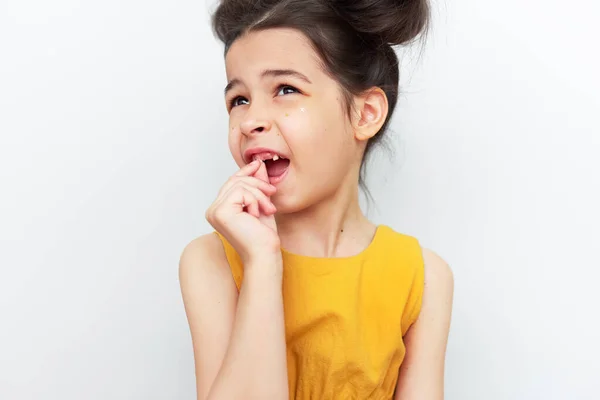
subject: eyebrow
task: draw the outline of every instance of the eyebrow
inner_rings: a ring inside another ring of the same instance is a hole
[[[309,84],[313,84],[312,83],[309,78],[303,74],[297,71],[290,69],[269,69],[261,72],[261,78],[270,77],[293,77],[301,80]],[[241,84],[241,80],[236,78],[230,81],[225,88],[224,93],[226,94],[237,85]]]

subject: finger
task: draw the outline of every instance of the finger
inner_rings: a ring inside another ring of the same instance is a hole
[[[248,212],[251,215],[257,218],[261,217],[260,216],[258,199],[254,195],[254,194],[247,189],[243,187],[239,187],[236,191],[236,196],[238,200],[236,201],[235,205],[240,206],[239,210]]]
[[[273,195],[277,191],[276,187],[260,179],[253,177],[248,176],[246,177],[240,177],[234,176],[229,179],[223,186],[220,191],[220,193],[225,193],[235,186],[240,182],[242,182],[259,189],[269,196]]]
[[[257,170],[259,166],[262,163],[258,160],[255,160],[241,168],[239,171],[234,174],[234,176],[239,176],[237,177],[246,176],[250,176],[254,174]]]
[[[256,218],[260,218],[260,209],[258,200],[252,193],[245,189],[245,193],[243,197],[244,198],[244,202],[243,206],[245,207],[245,211]]]
[[[249,176],[251,177],[246,177],[240,178],[243,182],[248,184],[259,189],[269,196],[274,194],[278,190],[275,186],[270,184],[269,182],[255,177]]]
[[[260,210],[266,216],[274,214],[277,210],[270,200],[269,197],[257,188],[247,185],[242,182],[238,182],[238,185],[232,188],[224,195],[219,198],[216,202],[216,208],[230,208],[232,205],[237,212],[250,211],[257,217],[260,215]],[[248,194],[253,195],[251,203],[247,198]],[[257,204],[256,210],[252,205],[255,201]]]
[[[240,185],[246,190],[253,194],[257,200],[261,211],[266,215],[272,215],[277,211],[275,206],[273,204],[270,199],[267,195],[257,188],[241,183]]]
[[[273,229],[274,232],[278,232],[278,231],[275,219],[273,215],[264,215],[259,217],[259,221],[260,221],[265,225],[272,229]]]
[[[269,182],[269,179],[265,164],[262,160],[259,167],[254,173],[253,176],[266,182]]]

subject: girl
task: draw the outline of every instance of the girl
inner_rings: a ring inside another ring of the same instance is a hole
[[[375,399],[438,400],[443,398],[444,361],[451,313],[453,277],[446,263],[431,251],[421,249],[417,240],[383,225],[376,226],[367,219],[359,207],[359,186],[364,158],[384,134],[398,97],[398,60],[392,46],[410,42],[421,34],[428,22],[427,0],[221,0],[213,18],[214,30],[225,45],[227,84],[224,95],[229,115],[229,149],[240,169],[225,183],[205,215],[216,231],[193,241],[184,250],[180,263],[180,281],[194,348],[198,399],[274,399]]]

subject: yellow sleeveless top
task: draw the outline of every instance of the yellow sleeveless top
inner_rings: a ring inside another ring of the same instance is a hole
[[[370,245],[358,255],[344,258],[317,258],[293,254],[283,250],[283,295],[287,350],[287,360],[290,400],[367,399],[393,399],[400,366],[405,356],[403,337],[420,313],[424,283],[424,265],[420,245],[415,238],[398,233],[386,226],[380,224]],[[220,235],[238,291],[243,281],[243,266],[236,250]]]

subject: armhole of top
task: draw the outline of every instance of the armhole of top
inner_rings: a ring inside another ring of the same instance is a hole
[[[412,261],[414,266],[414,273],[412,283],[406,305],[402,323],[402,335],[403,337],[418,318],[421,310],[424,290],[424,260],[421,247],[418,241],[414,238],[414,245]]]
[[[240,290],[243,278],[243,266],[240,258],[236,251],[233,247],[218,231],[213,232],[218,236],[221,241],[230,269],[238,291]]]

